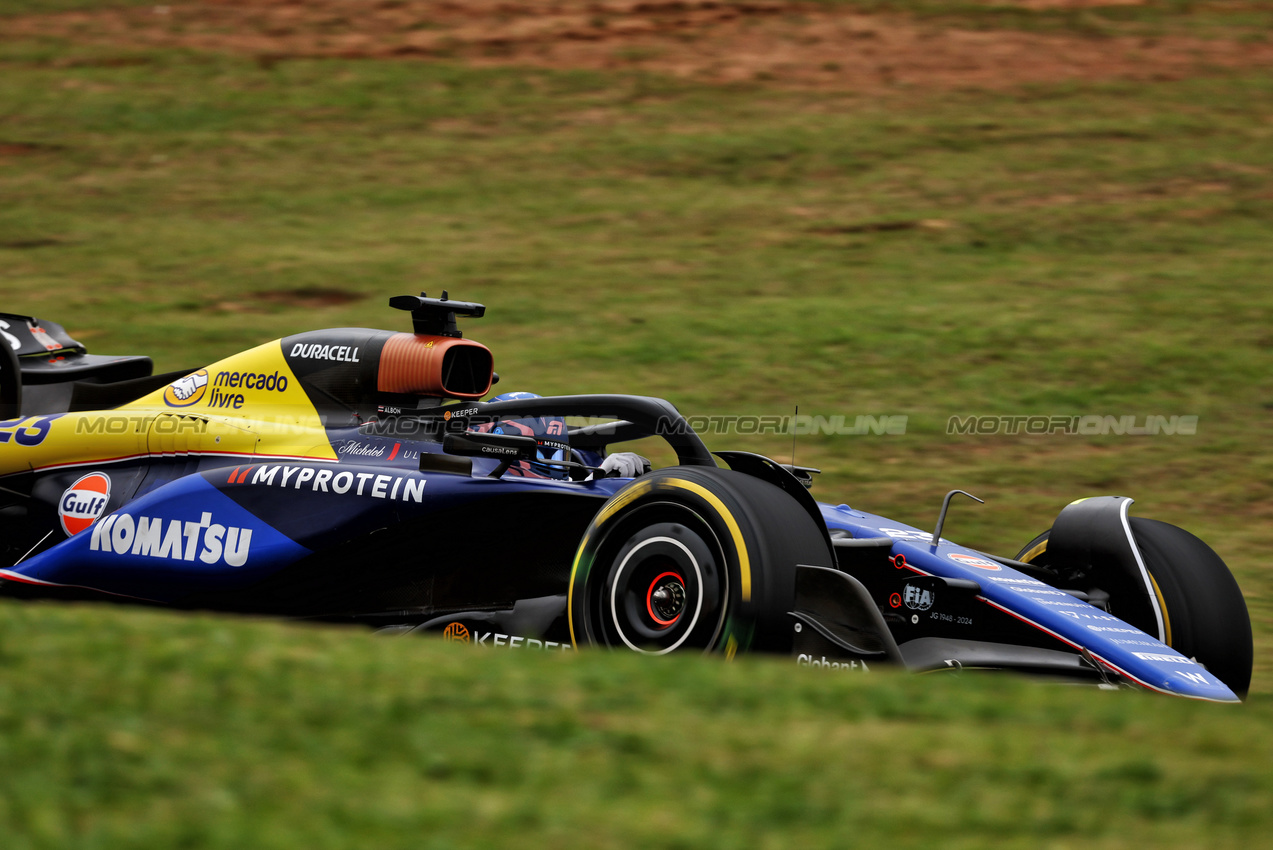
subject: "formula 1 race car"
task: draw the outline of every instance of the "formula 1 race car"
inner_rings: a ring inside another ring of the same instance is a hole
[[[657,655],[679,650],[789,654],[800,665],[852,671],[889,663],[920,671],[974,668],[1012,670],[1214,701],[1235,701],[1249,689],[1253,638],[1243,595],[1222,560],[1195,536],[1165,523],[1128,516],[1129,498],[1102,496],[1073,502],[1014,559],[990,555],[941,538],[949,494],[933,534],[841,504],[819,504],[809,493],[810,472],[746,452],[711,452],[672,404],[661,399],[622,395],[531,396],[523,393],[482,403],[497,378],[490,350],[460,334],[456,317],[481,317],[486,308],[442,295],[393,297],[389,305],[412,313],[413,333],[344,328],[289,335],[197,369],[153,376],[149,358],[91,355],[56,324],[0,313],[0,514],[0,589],[8,596],[96,599],[365,624],[389,632],[434,632],[487,647],[558,650],[597,645]],[[611,462],[610,447],[649,437],[665,440],[678,463],[654,470]]]

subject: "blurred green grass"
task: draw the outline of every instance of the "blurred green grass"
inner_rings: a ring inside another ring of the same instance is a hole
[[[3,604],[0,611],[0,833],[11,850],[53,847],[500,847],[764,847],[869,845],[894,847],[1259,846],[1268,830],[1272,751],[1269,700],[1262,696],[1239,708],[990,677],[819,674],[776,660],[649,659],[606,653],[552,654],[505,652],[343,630],[96,608]]]
[[[967,488],[989,503],[952,512],[950,537],[1010,556],[1072,498],[1109,492],[1136,496],[1138,513],[1189,527],[1227,558],[1247,595],[1256,633],[1255,699],[1240,710],[1037,687],[1029,682],[892,678],[834,681],[775,662],[646,664],[630,658],[500,659],[348,632],[68,607],[0,606],[0,830],[5,846],[343,846],[352,843],[527,846],[552,838],[592,846],[834,846],[847,834],[892,846],[1250,845],[1268,830],[1268,695],[1273,687],[1269,428],[1273,407],[1273,293],[1269,237],[1273,206],[1273,80],[1257,71],[1170,82],[1045,85],[1007,93],[896,91],[881,95],[702,86],[643,74],[476,69],[418,62],[257,61],[205,53],[113,49],[0,38],[0,286],[4,309],[59,321],[98,353],[151,353],[160,371],[198,365],[263,340],[325,325],[402,326],[386,298],[421,288],[488,303],[489,316],[464,328],[494,349],[503,389],[665,395],[687,414],[907,415],[906,436],[801,436],[796,460],[824,468],[814,494],[927,527],[946,489]],[[1196,437],[954,436],[944,433],[951,415],[1199,415]],[[790,437],[707,434],[707,443],[787,457]]]
[[[164,4],[156,3],[152,0],[6,0],[0,7],[0,17],[7,15],[52,14],[67,12],[94,11],[105,9],[122,9],[138,6],[147,6],[162,7],[181,4],[182,0],[172,3]]]
[[[1034,32],[1072,34],[1098,38],[1119,35],[1154,37],[1179,34],[1197,37],[1231,37],[1237,33],[1248,39],[1265,40],[1273,23],[1273,10],[1266,2],[1234,2],[1230,0],[1145,0],[1141,2],[1082,5],[1059,2],[1051,4],[1016,2],[1009,0],[809,0],[782,12],[789,17],[820,6],[845,8],[863,14],[904,16],[938,26],[980,30],[1010,29]],[[6,0],[0,7],[0,16],[85,11],[150,6],[162,9],[192,4],[192,0],[173,0],[162,4],[149,0]],[[751,0],[719,0],[715,5],[756,6]],[[349,7],[356,11],[360,3],[373,6],[373,0],[350,0]],[[676,12],[670,5],[662,10],[664,14]]]
[[[870,14],[888,13],[905,15],[935,24],[972,29],[1013,29],[1038,32],[1076,34],[1097,38],[1118,35],[1160,36],[1167,35],[1187,35],[1195,37],[1231,37],[1237,29],[1249,37],[1264,40],[1273,21],[1273,8],[1262,2],[1226,2],[1222,0],[1143,0],[1139,2],[1098,4],[1013,2],[1008,0],[814,0],[815,5],[844,7]]]

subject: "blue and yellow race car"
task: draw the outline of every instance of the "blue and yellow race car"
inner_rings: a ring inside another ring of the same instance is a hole
[[[443,297],[391,298],[413,318],[411,332],[348,328],[313,331],[275,340],[192,371],[154,375],[149,358],[91,355],[55,323],[0,313],[0,587],[7,596],[93,599],[365,624],[388,632],[431,632],[492,648],[560,651],[596,645],[658,655],[675,651],[762,652],[788,654],[797,664],[851,672],[889,663],[915,670],[1003,669],[1215,701],[1235,701],[1246,694],[1252,670],[1252,630],[1242,594],[1224,562],[1199,539],[1172,525],[1129,516],[1130,498],[1103,496],[1074,501],[1014,559],[982,553],[941,537],[945,506],[933,533],[810,495],[810,472],[746,452],[711,451],[672,403],[630,395],[489,396],[496,377],[490,349],[461,335],[456,318],[483,316],[484,306]],[[611,448],[655,436],[666,442],[677,463],[659,469]]]

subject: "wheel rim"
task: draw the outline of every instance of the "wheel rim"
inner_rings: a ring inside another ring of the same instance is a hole
[[[695,512],[681,505],[662,503],[642,507],[610,534],[599,546],[602,561],[611,564],[596,600],[598,638],[603,644],[647,654],[660,655],[686,648],[711,649],[723,626],[727,592],[723,553],[715,533]]]
[[[615,571],[610,588],[611,623],[618,637],[631,649],[641,652],[652,652],[640,644],[648,645],[650,639],[676,633],[671,643],[651,653],[662,654],[678,649],[692,634],[702,610],[702,592],[696,592],[703,584],[702,566],[686,544],[667,536],[646,538],[630,549]],[[680,586],[683,595],[692,597],[692,601],[682,598],[679,610],[670,610],[671,618],[662,620],[651,610],[654,590]],[[677,570],[666,570],[651,579],[646,574],[662,569],[670,559],[688,567],[689,581]],[[679,620],[688,612],[689,618],[687,625],[678,626]],[[649,586],[644,594],[639,593],[642,586]],[[635,604],[638,600],[646,604],[640,607]],[[668,558],[673,552],[680,558]]]
[[[671,571],[658,575],[651,583],[647,595],[647,612],[652,620],[657,624],[664,627],[674,625],[684,611],[686,595],[684,578],[678,573]]]

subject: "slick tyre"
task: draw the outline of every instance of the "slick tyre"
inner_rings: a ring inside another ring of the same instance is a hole
[[[1244,699],[1249,689],[1253,663],[1253,642],[1249,615],[1241,592],[1232,574],[1221,558],[1203,541],[1181,528],[1156,520],[1132,517],[1129,521],[1132,535],[1157,592],[1159,606],[1162,610],[1167,644],[1185,656],[1195,659]],[[1047,550],[1049,531],[1038,536],[1023,549],[1017,559],[1045,567],[1050,567]],[[1140,622],[1124,617],[1132,625],[1153,635],[1158,633],[1156,622]],[[1102,578],[1098,570],[1084,578],[1092,587],[1101,587]],[[1110,611],[1119,617],[1119,599],[1110,597]]]
[[[0,421],[18,418],[22,405],[22,386],[20,366],[16,354],[10,345],[0,339]]]
[[[786,615],[793,608],[796,565],[832,566],[833,561],[822,531],[797,501],[770,483],[736,471],[699,467],[672,467],[642,476],[611,498],[596,515],[581,540],[571,577],[569,606],[571,634],[576,646],[595,645],[652,654],[688,651],[733,653],[746,650],[789,651],[792,627]]]

